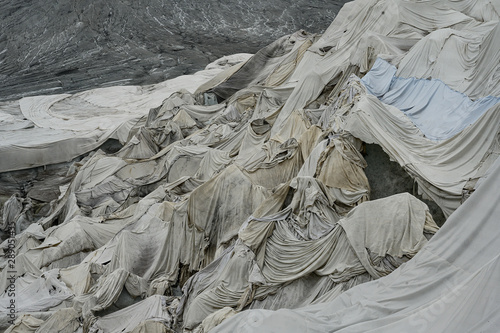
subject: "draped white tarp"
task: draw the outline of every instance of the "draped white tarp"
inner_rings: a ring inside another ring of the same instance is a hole
[[[247,60],[222,71],[222,60],[193,76],[178,78],[159,86],[105,88],[77,94],[37,97],[0,105],[0,118],[0,171],[66,161],[96,147],[108,137],[119,139],[125,146],[116,153],[93,152],[69,168],[70,183],[61,189],[61,196],[50,204],[50,213],[28,227],[35,202],[14,195],[4,207],[2,231],[14,224],[19,232],[14,249],[4,240],[0,250],[16,258],[19,317],[9,330],[22,333],[46,329],[140,332],[175,330],[256,331],[411,331],[454,328],[453,316],[460,316],[458,331],[488,331],[497,321],[498,302],[479,299],[488,292],[496,296],[498,237],[494,224],[497,194],[500,147],[499,60],[499,4],[486,0],[358,0],[347,4],[322,36],[301,31],[280,38]],[[442,233],[425,245],[437,228],[425,203],[407,193],[370,201],[370,184],[365,172],[364,143],[376,143],[415,180],[414,190],[437,203],[449,219]],[[0,306],[5,310],[10,300],[4,289],[10,284],[5,255],[0,258]],[[6,329],[7,317],[3,316],[0,326]]]
[[[446,216],[450,215],[461,203],[464,199],[463,195],[469,182],[475,182],[485,174],[500,154],[500,143],[497,138],[500,132],[500,103],[485,110],[476,121],[449,139],[436,141],[425,137],[418,127],[400,110],[394,106],[383,103],[374,96],[366,93],[365,88],[357,78],[353,78],[346,86],[344,92],[350,96],[348,101],[343,102],[339,100],[337,106],[339,110],[325,109],[324,117],[329,118],[330,122],[365,142],[378,144],[388,153],[392,160],[397,161],[417,182],[419,191],[434,200],[441,208]],[[438,123],[439,115],[429,115],[428,118],[437,117],[436,122]],[[462,120],[454,122],[459,126],[463,124]],[[433,124],[434,129],[440,127]],[[425,96],[418,100],[425,100]]]
[[[353,288],[332,301],[294,310],[281,309],[277,311],[250,310],[234,316],[210,332],[382,332],[386,333],[413,332],[497,332],[500,325],[500,290],[498,282],[500,278],[500,229],[498,225],[500,213],[498,202],[500,198],[500,165],[495,167],[488,178],[468,200],[452,214],[444,226],[422,250],[411,260],[386,277]]]

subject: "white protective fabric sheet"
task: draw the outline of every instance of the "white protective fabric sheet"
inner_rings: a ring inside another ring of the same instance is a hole
[[[153,320],[163,322],[171,322],[173,319],[167,303],[168,298],[164,296],[155,295],[127,308],[102,317],[96,321],[91,330],[96,333],[124,333],[131,332],[142,323],[147,320]]]
[[[449,216],[462,202],[464,189],[469,181],[481,178],[500,153],[500,146],[497,138],[500,132],[500,104],[496,104],[481,115],[478,120],[451,138],[446,140],[434,141],[426,138],[410,119],[396,107],[382,103],[374,96],[366,93],[365,89],[357,78],[353,78],[347,85],[345,91],[350,94],[350,102],[339,103],[340,109],[334,113],[329,109],[324,110],[327,115],[340,128],[367,143],[377,143],[387,152],[391,159],[398,162],[417,182],[419,192],[431,198],[440,206],[445,216]]]
[[[498,314],[500,309],[500,237],[498,225],[500,191],[500,167],[497,166],[488,178],[479,188],[448,220],[444,226],[426,246],[410,261],[386,277],[353,288],[331,302],[318,304],[295,310],[282,309],[278,311],[254,310],[245,311],[229,319],[211,331],[215,333],[230,332],[346,332],[382,332],[386,333],[417,332],[441,333],[446,332],[498,332],[500,321]]]
[[[68,327],[105,332],[132,331],[199,330],[216,326],[215,331],[365,332],[436,331],[492,331],[498,323],[498,234],[494,219],[498,214],[498,158],[500,154],[500,79],[500,4],[487,0],[357,0],[346,5],[321,37],[300,31],[268,45],[248,61],[223,71],[219,61],[206,71],[153,86],[104,88],[72,95],[42,96],[0,105],[0,172],[65,161],[97,147],[107,138],[119,139],[125,147],[115,154],[93,153],[71,166],[67,176],[72,179],[45,218],[16,237],[19,301],[18,329]],[[425,204],[406,193],[370,201],[370,185],[364,171],[363,143],[376,143],[414,179],[419,193],[434,200],[450,218],[442,232],[425,247],[430,234],[437,230]],[[9,221],[16,220],[28,206],[13,196],[3,216]],[[0,285],[6,287],[6,259],[0,256]],[[117,312],[123,301],[157,294]],[[348,291],[354,286],[388,275],[381,280]],[[175,291],[184,286],[180,305]],[[9,299],[1,294],[0,303],[4,308]],[[6,328],[5,316],[0,318],[0,329]],[[278,309],[305,307],[296,311]]]

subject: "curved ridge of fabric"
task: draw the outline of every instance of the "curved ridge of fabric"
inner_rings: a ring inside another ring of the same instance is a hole
[[[166,97],[182,88],[188,89],[193,92],[202,84],[206,82],[225,69],[225,63],[210,64],[208,69],[189,75],[180,76],[155,85],[143,86],[120,86],[94,89],[71,95],[65,94],[46,96],[27,97],[22,99],[13,107],[11,103],[0,103],[0,107],[7,112],[0,112],[2,116],[14,112],[21,118],[26,117],[34,126],[22,126],[11,132],[0,131],[0,172],[19,170],[69,161],[99,147],[109,138],[121,139],[124,144],[132,125],[127,125],[128,121],[134,124],[152,108],[158,106]],[[227,56],[228,60],[243,61],[247,56]],[[200,110],[191,110],[195,113]]]

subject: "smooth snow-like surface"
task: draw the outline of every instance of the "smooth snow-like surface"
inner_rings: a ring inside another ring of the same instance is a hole
[[[194,93],[198,87],[220,73],[228,66],[249,59],[249,54],[239,54],[225,57],[210,65],[210,69],[198,72],[192,75],[182,76],[161,83],[148,86],[117,86],[95,89],[75,94],[69,94],[27,97],[15,103],[0,103],[0,116],[2,120],[0,129],[0,172],[19,170],[70,161],[74,158],[98,148],[110,137],[126,143],[130,128],[139,122],[154,107],[160,105],[165,98],[182,88]]]

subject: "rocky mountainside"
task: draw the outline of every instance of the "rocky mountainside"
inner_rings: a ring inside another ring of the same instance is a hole
[[[100,86],[156,83],[183,74],[192,73],[203,68],[211,61],[224,55],[242,52],[253,53],[277,38],[303,28],[310,32],[323,32],[345,1],[341,0],[288,1],[234,0],[223,1],[215,0],[201,1],[189,0],[108,0],[56,0],[52,1],[36,0],[21,1],[3,0],[0,7],[0,100],[18,99],[22,96],[79,91]]]

